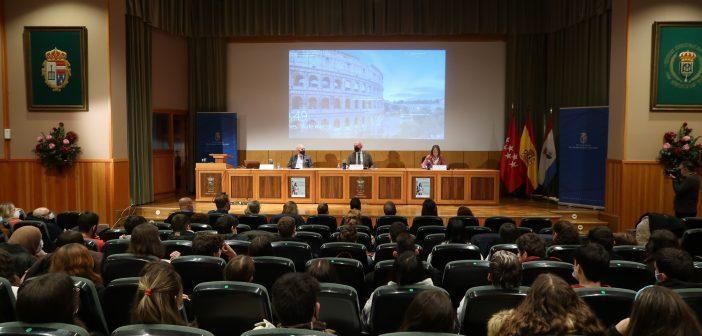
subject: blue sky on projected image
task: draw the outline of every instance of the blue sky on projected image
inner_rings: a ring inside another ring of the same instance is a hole
[[[446,50],[290,50],[289,55],[289,137],[294,138],[378,138],[401,139],[444,139],[445,75]]]

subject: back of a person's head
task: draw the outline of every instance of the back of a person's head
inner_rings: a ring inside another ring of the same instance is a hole
[[[306,272],[316,279],[321,283],[338,283],[339,279],[335,269],[331,263],[327,260],[323,259],[314,259],[310,264]]]
[[[347,213],[342,220],[342,225],[357,225],[362,223],[362,218],[361,211],[357,209],[351,209]]]
[[[603,226],[599,226],[590,230],[588,233],[588,238],[589,242],[599,244],[603,246],[608,252],[612,251],[614,244],[614,237],[612,231],[607,227]]]
[[[397,221],[399,222],[393,222],[390,226],[389,232],[390,236],[391,241],[397,241],[398,236],[403,232],[407,232],[407,228],[405,224],[401,222]]]
[[[289,201],[285,203],[283,207],[282,214],[291,215],[298,215],[298,209],[297,204],[293,201]]]
[[[469,207],[465,206],[460,206],[457,210],[457,216],[474,216],[473,212],[472,211]]]
[[[338,228],[340,229],[339,230],[338,241],[343,242],[357,243],[358,235],[356,225],[343,225]]]
[[[359,210],[360,212],[361,208],[361,201],[359,198],[355,197],[352,197],[349,204],[350,205],[350,209]]]
[[[567,221],[559,221],[554,223],[552,227],[554,235],[553,245],[580,245],[580,237],[579,233],[577,229],[571,222]]]
[[[125,219],[124,224],[124,228],[126,231],[127,235],[131,235],[134,228],[135,228],[139,225],[146,223],[147,223],[146,219],[144,217],[136,215],[130,215]]]
[[[180,276],[169,263],[159,261],[146,264],[140,273],[137,292],[132,310],[132,324],[161,324],[184,325],[186,324],[179,312],[179,307],[182,302],[183,289]]]
[[[273,251],[270,238],[264,235],[260,235],[252,239],[248,249],[250,257],[263,256],[273,256]]]
[[[16,317],[18,321],[26,323],[58,323],[77,324],[74,315],[78,307],[78,294],[74,289],[74,284],[72,279],[66,273],[49,273],[24,282],[24,283],[19,289],[15,307]]]
[[[384,215],[388,216],[392,216],[396,215],[397,212],[395,203],[391,201],[386,201],[383,207],[383,209]]]
[[[646,245],[647,252],[651,255],[653,255],[659,250],[665,248],[678,248],[680,247],[678,239],[676,235],[672,232],[668,230],[663,229],[659,229],[652,232]]]
[[[399,331],[418,332],[455,333],[457,325],[456,312],[448,295],[443,291],[436,289],[428,289],[417,294],[408,307],[405,313],[404,319]]]
[[[232,234],[232,228],[235,228],[239,223],[237,217],[232,215],[225,215],[218,217],[213,226],[213,228],[220,234]]]
[[[79,215],[77,223],[79,230],[84,233],[88,232],[99,224],[99,217],[96,213],[92,212],[84,212]]]
[[[593,282],[600,282],[604,280],[609,270],[610,255],[600,244],[590,243],[586,245],[578,247],[573,254],[574,263],[581,269],[586,279]]]
[[[223,237],[217,234],[199,234],[195,236],[192,242],[192,255],[209,256],[218,256],[224,243]]]
[[[215,196],[213,201],[215,205],[218,210],[223,209],[227,209],[227,205],[228,207],[230,202],[228,195],[225,193],[219,193],[219,194]]]
[[[229,260],[224,269],[224,280],[229,281],[250,282],[253,278],[255,270],[255,266],[253,260],[250,256],[244,255],[237,255]]]
[[[639,291],[633,305],[627,329],[623,334],[627,336],[650,335],[682,336],[697,335],[702,335],[702,329],[694,312],[682,299],[677,293],[672,290],[662,286],[649,286]]]
[[[85,241],[83,236],[79,231],[68,230],[61,233],[57,238],[54,244],[58,247],[74,243],[80,244],[84,244]]]
[[[511,252],[504,250],[500,250],[491,255],[489,266],[491,281],[494,286],[506,289],[513,289],[518,287],[521,285],[522,275],[522,267],[519,259],[517,255]]]
[[[424,216],[438,216],[437,206],[435,202],[430,198],[426,198],[422,204],[421,215]]]
[[[173,232],[177,232],[182,234],[186,232],[189,228],[190,222],[190,217],[183,214],[177,214],[172,218],[171,225]],[[221,216],[224,217],[226,216]]]
[[[76,276],[86,278],[92,281],[96,284],[102,284],[102,277],[94,271],[94,260],[85,246],[81,244],[73,243],[61,247],[53,253],[49,270],[50,273],[65,273],[71,276]]]
[[[295,232],[295,219],[289,216],[285,216],[280,218],[277,224],[278,233],[281,238],[289,238],[293,236]]]
[[[319,203],[317,209],[317,214],[320,215],[326,215],[329,213],[328,204],[323,202],[321,203]]]
[[[662,248],[655,253],[654,258],[656,271],[665,275],[666,280],[670,280],[689,281],[693,275],[694,269],[693,261],[690,255],[686,252],[682,250],[674,248]]]
[[[15,261],[13,255],[3,249],[0,249],[0,277],[8,280],[13,285],[18,285],[20,278],[16,275],[15,270]]]
[[[546,255],[546,245],[544,239],[540,237],[534,233],[526,233],[519,237],[516,241],[517,248],[520,254],[526,253],[530,257],[535,257],[544,258]]]
[[[407,252],[415,252],[416,250],[415,242],[415,238],[407,232],[402,232],[397,238],[396,243],[396,247],[395,251],[396,251],[398,255]]]
[[[159,237],[159,232],[155,225],[146,223],[139,225],[132,231],[128,252],[136,255],[145,256],[151,255],[162,259],[165,253]]]
[[[446,241],[450,243],[466,243],[467,239],[468,239],[467,234],[465,230],[464,224],[460,221],[449,221],[446,228]]]
[[[283,326],[292,326],[309,323],[315,318],[318,311],[318,295],[320,291],[320,286],[318,281],[309,274],[293,272],[285,274],[275,281],[272,288],[272,308],[279,324]]]
[[[256,200],[252,200],[254,201],[249,201],[246,208],[244,212],[245,215],[255,215],[259,214],[260,210],[260,202]]]
[[[425,272],[420,261],[414,251],[407,251],[397,255],[395,259],[393,266],[395,274],[395,282],[401,286],[414,284],[426,279]]]
[[[516,227],[514,223],[508,223],[501,224],[499,231],[500,243],[507,244],[514,244],[519,236],[519,232]]]
[[[209,224],[209,217],[207,214],[201,213],[196,213],[198,212],[194,213],[190,216],[190,223]]]
[[[626,245],[637,245],[638,243],[634,234],[627,232],[617,232],[619,233],[614,233],[614,240],[615,246]]]

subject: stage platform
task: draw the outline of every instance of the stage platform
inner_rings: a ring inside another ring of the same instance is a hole
[[[581,232],[587,232],[590,228],[603,225],[607,226],[608,222],[602,219],[599,211],[562,206],[546,201],[503,198],[498,205],[475,205],[469,207],[482,224],[487,217],[498,216],[512,217],[518,223],[521,218],[528,217],[548,217],[554,222],[561,219],[570,221],[578,226]],[[168,214],[178,209],[177,199],[166,199],[149,204],[135,207],[134,213],[150,220],[158,221],[167,218]],[[410,218],[421,215],[421,205],[397,205],[397,214]],[[383,215],[382,205],[369,205],[363,204],[362,210],[363,214],[372,218],[374,223],[377,217]],[[443,218],[446,224],[448,218],[455,216],[458,206],[450,205],[440,205],[438,208],[439,216]],[[270,203],[262,203],[261,208],[261,214],[272,215],[279,214],[282,210],[282,204]],[[329,204],[329,213],[339,218],[349,211],[349,205]],[[298,204],[299,213],[304,217],[316,214],[317,204]],[[196,202],[196,212],[206,213],[216,208],[212,202]],[[246,204],[232,205],[230,212],[238,215],[243,214]]]

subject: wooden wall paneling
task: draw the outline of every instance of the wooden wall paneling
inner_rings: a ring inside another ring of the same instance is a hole
[[[274,164],[279,165],[284,168],[287,166],[288,161],[290,158],[295,152],[294,150],[272,150],[270,151],[269,152],[269,157],[273,159],[274,160]]]
[[[607,160],[606,163],[605,190],[605,213],[606,213],[613,230],[621,231],[620,223],[620,219],[622,208],[622,160]]]
[[[317,202],[335,203],[344,203],[348,200],[347,187],[347,182],[343,171],[335,170],[317,170],[317,174],[319,183],[316,186]]]
[[[474,176],[470,178],[469,188],[468,188],[470,195],[466,198],[471,200],[471,202],[482,201],[492,201],[494,198],[495,188],[495,184],[497,181],[492,177]]]
[[[154,195],[155,199],[161,199],[171,197],[175,195],[175,175],[174,168],[175,164],[174,159],[174,155],[172,151],[154,151],[152,160],[153,172],[153,181]]]
[[[448,204],[461,204],[466,197],[468,183],[466,183],[466,177],[462,176],[443,175],[439,175],[439,180],[440,192],[438,193],[439,197],[439,201]]]
[[[657,163],[652,161],[647,162],[624,161],[622,173],[622,203],[620,221],[620,229],[623,230],[634,228],[638,219],[643,213],[650,212],[663,212],[663,171]],[[666,201],[672,202],[672,199]]]
[[[241,161],[241,165],[243,165],[244,160],[257,161],[264,164],[268,163],[269,154],[267,150],[254,150],[252,151],[246,151],[243,159],[239,160]]]
[[[319,168],[335,168],[345,159],[340,156],[341,151],[328,150],[324,150],[312,151],[307,150],[313,158],[313,163],[314,167]]]
[[[229,195],[231,200],[244,201],[248,201],[253,199],[253,175],[249,174],[242,175],[236,174],[229,174],[228,177],[230,182]]]
[[[123,210],[130,206],[130,193],[129,164],[129,160],[115,160],[111,165],[110,192],[108,196],[111,200],[108,204],[110,208],[108,220],[103,222],[110,223],[114,223],[119,217]]]
[[[484,166],[482,167],[477,167],[475,168],[492,169],[499,169],[499,164],[501,157],[501,151],[489,151],[488,154],[488,159]],[[468,153],[470,152],[465,152]]]
[[[449,169],[465,169],[469,167],[464,161],[464,153],[461,151],[442,151],[442,155],[445,159]],[[419,168],[419,162],[418,165]]]
[[[467,169],[479,169],[488,167],[489,156],[489,152],[463,152],[463,161],[465,166],[461,168]]]

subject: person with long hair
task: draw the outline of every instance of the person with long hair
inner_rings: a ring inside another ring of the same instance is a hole
[[[436,289],[427,289],[418,294],[412,301],[405,312],[404,318],[399,331],[418,332],[455,333],[457,329],[456,313],[453,308],[452,303],[448,295],[443,291]]]
[[[30,281],[26,281],[19,289],[15,307],[17,320],[24,323],[61,323],[77,325],[81,327],[85,327],[83,323],[76,317],[80,303],[79,293],[75,290],[73,281],[67,274],[61,273],[50,273],[34,278]]]
[[[426,198],[422,203],[421,216],[438,216],[437,204],[430,198]]]
[[[159,258],[164,258],[165,252],[160,240],[159,233],[157,226],[147,223],[136,226],[132,232],[129,246],[126,253],[131,253],[140,256],[155,256]],[[175,251],[170,254],[170,260],[177,258],[181,254],[177,251]]]
[[[650,286],[643,289],[638,293],[629,318],[623,320],[610,330],[610,335],[635,336],[695,336],[702,335],[702,328],[694,313],[678,294],[671,289],[660,286]]]
[[[282,218],[288,216],[294,218],[296,226],[302,225],[306,224],[305,223],[304,219],[300,216],[297,204],[293,201],[287,201],[283,206],[282,213],[274,216],[271,220],[272,223],[276,223]]]
[[[446,165],[446,161],[441,155],[441,150],[439,145],[433,145],[428,155],[426,155],[421,164],[421,168],[426,169],[431,169],[432,166],[437,165]]]
[[[180,276],[169,263],[159,261],[147,264],[141,271],[134,303],[132,310],[132,324],[158,324],[187,325],[179,311],[183,301],[183,289]]]
[[[103,283],[102,277],[94,271],[94,260],[85,246],[75,243],[71,243],[60,248],[52,254],[51,260],[51,264],[49,268],[49,273],[65,273],[71,276],[76,276],[85,278],[91,280],[97,287],[101,287]]]
[[[564,280],[554,274],[542,274],[537,277],[525,299],[517,308],[497,313],[488,321],[488,336],[519,336],[542,335],[564,335],[575,334],[587,336],[605,336],[605,330],[601,323],[587,305]]]

